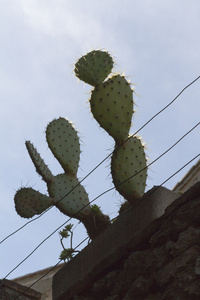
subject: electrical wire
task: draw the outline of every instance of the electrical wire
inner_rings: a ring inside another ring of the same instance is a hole
[[[190,133],[199,125],[200,125],[200,122],[199,122],[194,126],[187,132],[178,140],[170,147],[160,155],[147,166],[139,171],[135,174],[128,178],[124,181],[117,186],[119,186],[132,178],[136,176],[144,170],[148,168],[149,166],[153,164],[157,161],[167,153],[173,148],[183,139]],[[55,233],[61,228],[69,222],[72,218],[71,216],[67,221],[66,221],[49,235],[30,252],[22,261],[7,274],[4,278],[5,279],[14,271],[24,262],[36,251],[39,247]],[[109,192],[115,189],[117,187],[113,187],[103,192],[96,197],[82,208],[75,214],[74,214],[73,218],[77,217],[75,216],[77,215],[88,206],[99,198]]]
[[[43,212],[38,216],[31,220],[27,222],[23,225],[10,234],[0,241],[0,245],[1,244],[10,237],[21,230],[26,226],[32,222],[40,218],[43,214],[47,212],[47,210]]]
[[[141,127],[125,141],[120,145],[115,148],[117,148],[124,144],[128,139],[135,135],[140,131],[146,126],[155,118],[171,105],[173,103],[174,103],[177,98],[188,88],[197,81],[200,77],[199,75],[198,77],[191,82],[180,91],[174,99],[158,112],[152,117]],[[76,185],[63,197],[57,202],[64,200],[63,199],[66,197],[78,186],[87,178],[102,164],[113,154],[111,153],[108,155],[98,164]],[[41,214],[33,219],[27,222],[22,226],[4,238],[0,241],[0,245],[1,244],[10,237],[18,232],[26,226],[32,222],[40,218],[41,217],[50,210],[53,206],[51,206]]]
[[[131,209],[132,209],[132,207],[136,206],[141,202],[145,200],[149,195],[154,193],[156,190],[162,186],[168,181],[176,175],[192,162],[200,156],[200,153],[199,153],[174,173],[158,186],[156,186],[156,188],[146,195],[146,198],[145,195],[139,200],[134,204],[130,206],[131,207],[125,210],[125,211],[121,213],[121,215],[125,213],[127,211]],[[60,264],[62,260],[59,260],[55,265],[42,276],[38,279],[32,284],[24,290],[24,292],[17,296],[15,299],[17,299],[27,291],[31,288],[37,283],[40,281],[52,271]],[[88,237],[83,240],[74,248],[73,249],[75,250],[88,239],[90,238]],[[114,217],[113,220],[115,219]]]

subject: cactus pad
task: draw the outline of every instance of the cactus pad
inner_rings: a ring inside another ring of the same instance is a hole
[[[53,199],[45,195],[44,195],[37,191],[31,188],[21,188],[21,189],[17,191],[14,198],[15,204],[15,208],[18,214],[22,217],[26,218],[30,218],[37,214],[40,214],[48,208],[53,205]]]
[[[75,175],[73,176],[69,174],[60,174],[54,177],[53,177],[52,181],[47,184],[48,186],[48,190],[49,194],[54,200],[54,205],[62,212],[66,215],[73,217],[73,216],[79,218],[82,214],[87,212],[87,210],[89,214],[89,201],[88,196],[83,186],[79,184],[79,182]],[[84,209],[82,208],[87,205],[88,206]],[[77,186],[73,191],[72,189],[76,186]],[[80,212],[78,211],[82,209],[83,210],[79,213]],[[78,214],[75,216],[73,215]]]
[[[69,172],[76,175],[79,164],[80,152],[80,145],[78,136],[76,131],[72,125],[67,119],[63,118],[59,118],[54,120],[48,124],[46,131],[46,137],[49,147],[56,158],[59,161],[65,172]]]
[[[129,140],[119,147],[114,150],[111,160],[111,170],[114,184],[119,193],[126,199],[131,203],[133,203],[139,199],[143,195],[145,190],[147,174],[146,161],[144,147],[142,144],[141,139],[136,136],[131,136]]]
[[[98,50],[94,50],[90,52],[83,56],[76,62],[74,71],[76,76],[81,80],[93,86],[94,86],[104,81],[111,71],[114,63],[112,58],[109,53],[104,51]]]
[[[47,165],[45,164],[43,159],[42,159],[40,155],[37,151],[36,149],[30,141],[26,141],[25,144],[29,154],[36,168],[37,173],[42,176],[42,179],[46,182],[50,181],[53,176]]]
[[[121,143],[127,139],[131,125],[132,116],[133,112],[133,92],[130,85],[127,80],[123,76],[119,75],[115,75],[103,83],[96,86],[92,93],[90,101],[91,109],[92,113],[94,117],[100,125],[103,128],[114,138],[117,144]]]

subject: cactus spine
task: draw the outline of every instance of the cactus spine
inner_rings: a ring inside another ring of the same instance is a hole
[[[46,139],[50,149],[63,168],[64,173],[54,176],[42,159],[34,146],[28,141],[26,142],[26,146],[37,172],[41,175],[43,180],[47,183],[47,187],[49,196],[44,195],[37,191],[31,188],[22,188],[18,190],[14,198],[16,210],[22,217],[28,218],[32,217],[36,214],[40,214],[54,204],[61,212],[70,217],[74,217],[82,221],[86,228],[90,237],[93,238],[97,236],[109,223],[109,218],[102,213],[98,214],[98,220],[95,219],[96,214],[92,212],[89,202],[88,196],[83,186],[80,184],[76,174],[78,169],[80,156],[80,145],[78,136],[76,131],[70,122],[64,118],[60,118],[54,120],[48,124],[46,131]]]
[[[134,103],[133,98],[133,91],[130,84],[125,77],[118,74],[111,74],[108,79],[104,81],[105,78],[99,82],[101,76],[99,76],[99,80],[94,80],[92,85],[92,79],[88,80],[83,76],[77,76],[81,71],[79,73],[79,65],[84,59],[85,73],[91,73],[89,68],[90,62],[89,55],[85,55],[76,62],[75,67],[75,75],[85,82],[94,86],[93,90],[91,91],[90,104],[92,114],[101,127],[108,132],[108,134],[114,138],[115,142],[115,149],[113,152],[111,160],[111,172],[114,185],[120,194],[131,203],[133,203],[143,195],[145,190],[147,174],[146,159],[143,145],[140,138],[136,136],[131,137],[129,134],[133,112],[133,107]],[[100,62],[95,61],[97,65],[101,66]],[[102,55],[106,55],[104,51]],[[95,59],[99,59],[97,55]],[[103,71],[95,71],[100,73]],[[102,69],[106,69],[103,66]]]

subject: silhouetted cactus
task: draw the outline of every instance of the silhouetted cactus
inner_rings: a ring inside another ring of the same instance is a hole
[[[98,73],[102,74],[102,70],[105,70],[105,65],[101,65],[101,57],[109,57],[109,63],[113,66],[114,62],[110,63],[110,54],[104,51],[97,50],[89,53],[80,58],[75,65],[75,74],[83,81],[94,86],[89,100],[92,114],[101,127],[107,131],[109,135],[113,137],[115,141],[115,148],[111,160],[111,172],[114,184],[119,193],[130,202],[133,203],[143,195],[145,190],[147,174],[147,164],[144,150],[144,146],[138,136],[129,136],[129,134],[133,112],[133,107],[134,103],[133,98],[133,91],[130,84],[125,77],[119,74],[110,74],[108,79],[105,78],[109,75],[108,71],[104,76],[99,76],[98,80],[88,80],[87,76],[78,76],[82,72],[79,70],[80,62],[84,61],[84,70],[85,74],[94,75],[90,72],[91,66],[91,53],[98,53],[95,57],[95,64],[99,66],[95,71],[95,76],[98,77]],[[112,68],[110,68],[111,73]]]
[[[26,218],[31,218],[36,214],[40,214],[54,204],[63,214],[79,219],[84,224],[90,237],[93,238],[97,236],[109,223],[109,217],[104,215],[100,210],[97,215],[89,204],[88,196],[84,188],[80,183],[77,177],[77,172],[79,164],[80,154],[80,145],[77,133],[71,123],[66,118],[60,118],[54,120],[48,124],[46,131],[46,139],[50,149],[64,170],[64,173],[54,176],[42,159],[36,149],[30,141],[26,141],[26,147],[38,173],[42,176],[42,179],[46,182],[49,196],[44,195],[37,191],[31,188],[22,188],[18,190],[14,198],[16,210],[19,215]]]

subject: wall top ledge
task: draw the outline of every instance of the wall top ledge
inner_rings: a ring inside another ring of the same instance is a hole
[[[133,205],[126,211],[117,218],[115,222],[104,231],[61,269],[53,276],[53,300],[58,300],[71,299],[76,294],[80,293],[85,287],[91,283],[93,279],[102,273],[106,269],[110,267],[121,258],[126,255],[140,244],[142,240],[144,240],[159,228],[163,215],[169,214],[179,206],[184,204],[189,198],[193,199],[200,194],[200,182],[182,195],[180,195],[161,186],[156,186],[146,193],[136,205]]]

